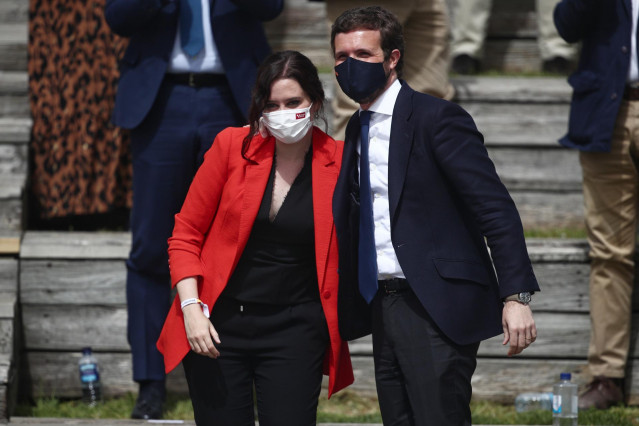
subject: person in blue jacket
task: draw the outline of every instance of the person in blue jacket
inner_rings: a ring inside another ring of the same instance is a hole
[[[563,0],[555,8],[554,21],[560,35],[569,43],[582,42],[582,47],[578,70],[567,79],[573,90],[568,132],[559,142],[566,147],[578,149],[583,172],[583,187],[586,225],[591,257],[590,290],[591,338],[588,354],[588,365],[593,378],[579,400],[579,409],[597,408],[606,409],[624,401],[624,380],[630,340],[631,303],[634,274],[634,259],[639,183],[636,166],[639,156],[639,71],[637,57],[637,22],[639,14],[639,0]]]
[[[245,124],[250,100],[250,93],[260,62],[271,52],[261,22],[276,18],[283,8],[283,0],[108,0],[105,9],[106,20],[115,33],[129,38],[129,45],[120,64],[120,77],[113,117],[115,125],[131,130],[131,145],[133,169],[133,205],[131,215],[132,246],[127,265],[128,337],[133,357],[133,379],[141,386],[132,418],[161,418],[165,391],[165,378],[163,358],[155,346],[170,305],[170,281],[167,252],[167,242],[173,227],[173,216],[179,211],[196,170],[218,132],[227,127]]]

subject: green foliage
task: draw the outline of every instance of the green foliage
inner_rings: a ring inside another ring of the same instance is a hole
[[[557,238],[572,239],[574,238],[585,239],[587,236],[585,228],[534,228],[524,230],[524,234],[526,238]]]

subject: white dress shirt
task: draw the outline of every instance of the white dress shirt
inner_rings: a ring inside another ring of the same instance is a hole
[[[628,82],[639,82],[639,64],[637,52],[637,22],[639,18],[639,0],[632,0],[632,22],[631,45],[631,49],[630,66],[628,76]]]
[[[375,227],[374,235],[377,254],[378,277],[380,280],[392,278],[405,278],[404,274],[398,261],[391,239],[390,216],[388,190],[388,168],[389,146],[393,108],[402,85],[396,80],[368,109],[373,113],[370,120],[369,135],[369,153],[370,177],[373,205],[373,215]],[[358,155],[360,151],[360,143],[358,143]]]
[[[192,57],[188,55],[183,51],[181,46],[179,22],[173,49],[169,63],[167,72],[172,73],[184,73],[188,72],[207,73],[216,73],[223,74],[224,70],[213,38],[210,19],[210,0],[201,0],[204,40],[204,47],[199,53]]]

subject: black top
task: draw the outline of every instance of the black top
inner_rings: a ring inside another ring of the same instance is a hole
[[[246,247],[233,274],[222,295],[244,303],[260,303],[284,305],[296,304],[319,299],[314,242],[314,231],[311,162],[311,151],[310,149],[302,169],[291,186],[273,222],[269,218],[275,172],[275,159],[260,207]]]

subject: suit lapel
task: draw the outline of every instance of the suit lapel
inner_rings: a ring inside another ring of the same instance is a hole
[[[412,113],[412,101],[413,91],[404,82],[399,93],[393,112],[389,150],[388,188],[389,194],[389,204],[391,223],[394,217],[397,206],[400,200],[406,176],[410,154],[412,149],[413,139],[413,127],[410,122],[410,118]]]
[[[348,208],[350,204],[350,200],[352,187],[352,178],[354,173],[355,163],[357,141],[360,125],[358,112],[350,120],[347,126],[341,169],[337,182],[333,199],[333,212],[335,219],[336,226],[341,229],[346,230],[348,218]]]
[[[331,214],[333,193],[338,176],[338,168],[333,166],[334,162],[334,153],[337,148],[334,142],[326,137],[319,129],[314,129],[313,138],[312,176],[313,198],[314,227],[315,239],[316,263],[320,292],[325,282],[325,274],[334,226],[333,215]]]
[[[625,10],[629,17],[632,17],[632,0],[623,0],[622,2],[624,6]]]
[[[236,265],[246,245],[255,221],[264,193],[268,180],[272,166],[275,143],[274,139],[270,138],[265,141],[258,136],[253,138],[250,150],[246,157],[250,159],[245,169],[244,190],[239,228],[236,256],[234,265]]]

